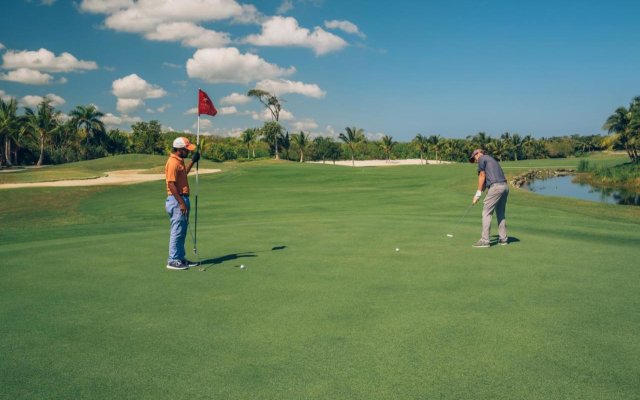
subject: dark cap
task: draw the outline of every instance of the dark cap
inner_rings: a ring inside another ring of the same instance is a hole
[[[472,153],[470,157],[469,158],[469,162],[472,163],[475,161],[475,156],[480,153],[484,154],[484,151],[481,149],[475,149]]]

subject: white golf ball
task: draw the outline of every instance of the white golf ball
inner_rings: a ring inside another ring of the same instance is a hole
[[[398,252],[401,250],[398,248],[396,248],[395,251]]]
[[[240,268],[243,269],[246,267],[243,265],[241,265]]]

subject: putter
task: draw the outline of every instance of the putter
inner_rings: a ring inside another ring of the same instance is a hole
[[[457,228],[457,227],[462,221],[466,216],[474,204],[472,202],[472,204],[468,206],[466,210],[462,216],[452,227],[453,228]],[[453,236],[453,234],[449,233],[445,236],[452,238]]]
[[[189,231],[192,241],[194,244],[194,249],[193,247],[194,254],[196,257],[199,265],[198,267],[198,271],[202,272],[206,271],[206,267],[205,269],[201,264],[201,260],[197,250],[194,234],[191,229],[187,218],[187,230]]]

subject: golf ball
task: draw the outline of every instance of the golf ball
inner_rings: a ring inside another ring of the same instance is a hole
[[[243,269],[246,267],[243,265],[241,265],[240,268]]]
[[[396,248],[395,251],[398,252],[401,250],[398,248]]]

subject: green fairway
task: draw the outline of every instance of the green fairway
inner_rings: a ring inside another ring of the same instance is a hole
[[[207,271],[167,271],[168,219],[164,210],[164,181],[125,186],[0,190],[3,199],[0,217],[0,397],[10,399],[75,398],[116,399],[637,399],[640,392],[640,267],[640,208],[547,197],[512,188],[506,212],[511,245],[479,249],[470,247],[480,236],[480,204],[459,223],[476,190],[476,167],[468,164],[365,168],[282,162],[261,162],[225,165],[221,174],[199,176],[198,249]],[[160,172],[165,157],[124,158],[114,157],[81,165],[88,174],[115,169],[151,168]],[[576,166],[578,159],[503,163],[506,172],[513,176],[522,168]],[[192,258],[191,237],[187,239],[188,256]],[[65,167],[77,172],[78,163]],[[24,181],[43,179],[26,176]]]

